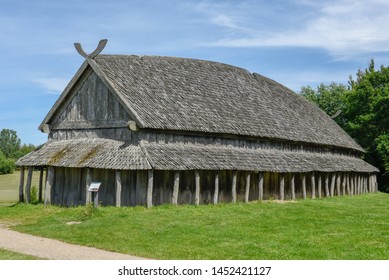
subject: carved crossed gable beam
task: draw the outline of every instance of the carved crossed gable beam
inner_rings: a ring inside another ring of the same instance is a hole
[[[88,58],[93,59],[104,49],[106,45],[108,40],[107,39],[104,39],[100,40],[97,47],[93,52],[88,55],[83,49],[80,43],[76,42],[74,45],[78,53],[82,56],[87,59]]]

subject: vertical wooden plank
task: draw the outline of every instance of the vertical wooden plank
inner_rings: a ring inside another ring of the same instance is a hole
[[[250,185],[251,181],[250,183],[251,179],[251,174],[249,173],[246,174],[246,179],[245,194],[245,201],[246,203],[249,202]]]
[[[179,171],[175,171],[177,172],[174,172],[174,183],[172,197],[172,203],[173,205],[177,205],[178,201],[179,187],[180,180],[180,176]]]
[[[311,198],[314,199],[315,199],[316,193],[315,177],[315,175],[313,171],[310,175],[311,185]]]
[[[115,183],[116,197],[116,201],[115,205],[118,207],[122,206],[121,205],[121,202],[122,186],[121,172],[120,170],[116,170],[115,173]]]
[[[354,174],[349,173],[351,174],[349,174],[350,180],[350,195],[353,196],[355,191],[354,188],[355,188],[354,181]]]
[[[263,173],[261,172],[259,172],[258,187],[258,200],[263,200]]]
[[[318,176],[318,187],[317,185],[318,191],[318,198],[321,198],[322,196],[322,181],[321,174],[319,171]]]
[[[329,195],[329,173],[325,173],[325,196],[328,197],[329,197],[330,193]]]
[[[25,168],[22,166],[20,169],[20,174],[19,191],[19,202],[24,202],[24,174]]]
[[[345,176],[344,178],[346,187],[346,191],[349,196],[350,194],[350,185],[349,174],[347,171],[344,176]]]
[[[54,167],[50,166],[48,168],[47,166],[47,171],[46,182],[44,200],[44,204],[47,205],[51,204],[51,196],[52,188],[54,184]]]
[[[92,182],[92,177],[91,170],[92,169],[88,168],[86,170],[87,174],[86,172],[86,199],[85,204],[87,205],[91,203],[92,201],[92,196],[91,192],[88,191],[89,187]]]
[[[303,195],[303,199],[306,199],[306,174],[304,173],[301,174],[302,178],[302,187]]]
[[[200,174],[198,170],[196,170],[195,173],[195,202],[194,200],[195,204],[195,205],[199,205],[200,201]]]
[[[237,179],[237,171],[234,170],[232,174],[233,178],[232,176],[232,203],[235,203],[236,201],[237,195],[236,191]]]
[[[346,193],[346,175],[345,173],[341,173],[341,188],[342,186],[341,195],[343,195],[343,197]]]
[[[335,186],[336,178],[336,173],[332,173],[331,178],[330,194],[331,197],[335,196],[334,195]]]
[[[280,173],[280,177],[278,178],[280,178],[279,193],[279,200],[283,201],[285,196],[285,177],[284,173]]]
[[[149,170],[148,171],[148,180],[147,197],[147,208],[151,208],[152,206],[153,191],[154,177],[154,171],[155,170],[151,169]]]
[[[214,179],[214,189],[213,204],[217,204],[218,203],[219,187],[219,175],[218,171],[216,171]]]
[[[44,168],[42,167],[40,167],[39,183],[38,198],[38,202],[42,202],[42,198],[43,182],[43,178]]]
[[[33,167],[31,166],[28,167],[28,172],[26,186],[26,202],[29,203],[31,202],[31,197],[30,199],[31,193],[31,187],[33,171]]]
[[[341,174],[339,173],[337,173],[336,184],[337,197],[338,196],[340,196],[341,186]]]
[[[295,174],[293,173],[291,173],[291,177],[290,184],[291,192],[292,200],[295,200],[296,199],[295,192]]]

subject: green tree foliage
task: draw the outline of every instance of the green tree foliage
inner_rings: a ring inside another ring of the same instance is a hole
[[[16,168],[14,160],[10,159],[7,159],[0,149],[0,175],[4,174],[8,174],[13,173],[13,172],[15,169]]]
[[[19,150],[21,146],[21,141],[17,135],[16,131],[8,129],[2,129],[0,132],[0,149],[3,153],[6,158],[16,158]]]

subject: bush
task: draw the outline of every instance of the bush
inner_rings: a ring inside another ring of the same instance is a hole
[[[0,152],[0,175],[5,174],[9,174],[13,173],[16,167],[14,160],[10,159],[7,159],[1,151]]]

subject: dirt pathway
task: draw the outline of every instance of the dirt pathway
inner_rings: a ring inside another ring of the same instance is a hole
[[[141,260],[145,258],[111,252],[89,247],[70,244],[61,241],[35,236],[14,231],[5,228],[0,225],[0,248],[15,252],[21,253],[34,256],[45,259],[58,260],[120,260],[118,259],[127,260]]]

